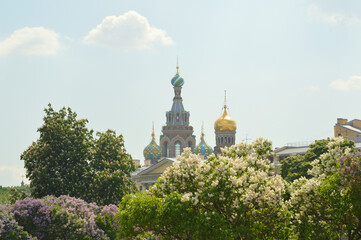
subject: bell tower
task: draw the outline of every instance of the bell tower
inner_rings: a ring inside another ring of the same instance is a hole
[[[223,112],[222,116],[215,121],[214,125],[216,141],[216,145],[214,148],[214,152],[215,154],[219,154],[221,152],[221,148],[231,146],[235,144],[235,137],[237,126],[235,120],[230,117],[227,112],[228,106],[227,108],[226,97],[226,91],[225,91]]]
[[[171,84],[173,85],[174,95],[172,107],[170,111],[166,112],[166,125],[162,129],[162,133],[163,133],[160,137],[160,145],[162,149],[162,157],[168,157],[173,158],[178,156],[182,153],[184,148],[189,147],[193,150],[196,142],[195,137],[193,134],[193,127],[191,126],[189,121],[190,113],[184,109],[183,102],[181,95],[182,87],[184,84],[184,80],[179,74],[178,57],[177,59],[177,71],[175,75],[171,80]]]

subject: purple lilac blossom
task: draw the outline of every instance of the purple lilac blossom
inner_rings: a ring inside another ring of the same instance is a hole
[[[104,231],[98,228],[95,221],[96,216],[99,211],[99,207],[94,203],[88,203],[84,200],[72,197],[65,195],[63,195],[57,198],[52,196],[48,196],[43,199],[50,204],[57,205],[62,207],[68,212],[77,215],[80,219],[84,220],[86,224],[85,229],[86,227],[86,233],[90,236],[95,239],[106,239]]]
[[[19,225],[17,221],[15,219],[13,214],[9,211],[9,207],[8,206],[0,205],[0,238],[1,240],[6,239],[20,239],[33,240],[38,239],[32,237],[25,231],[24,231],[23,227]]]
[[[341,175],[340,179],[343,186],[341,187],[350,186],[354,184],[360,184],[361,182],[361,152],[356,153],[358,154],[351,154],[342,156],[339,160],[339,172]]]

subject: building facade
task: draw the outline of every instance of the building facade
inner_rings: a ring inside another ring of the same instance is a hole
[[[343,137],[347,138],[356,142],[361,142],[361,120],[355,119],[350,121],[346,120],[348,119],[338,118],[336,123],[334,127],[334,137],[342,136]]]

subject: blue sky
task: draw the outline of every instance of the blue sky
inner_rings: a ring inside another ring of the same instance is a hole
[[[167,0],[127,1],[79,1],[16,1],[6,0],[0,2],[0,105],[1,109],[0,128],[0,186],[18,185],[25,171],[19,155],[38,137],[37,128],[41,126],[45,108],[49,102],[57,109],[63,106],[69,106],[81,117],[89,120],[88,127],[98,131],[112,129],[124,135],[126,147],[135,159],[143,159],[142,152],[151,139],[152,120],[154,121],[157,140],[165,120],[165,112],[171,108],[173,91],[170,81],[176,71],[176,59],[179,55],[180,74],[186,80],[182,92],[184,107],[191,113],[190,120],[199,142],[202,120],[205,125],[206,140],[211,146],[215,145],[213,123],[222,114],[223,94],[226,89],[230,114],[237,122],[237,142],[262,136],[273,141],[275,148],[290,142],[301,142],[333,136],[333,127],[338,117],[352,119],[361,117],[358,100],[361,92],[361,2],[356,0],[342,1],[325,0],[227,1],[171,1]]]

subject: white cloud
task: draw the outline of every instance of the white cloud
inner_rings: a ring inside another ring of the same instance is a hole
[[[361,76],[351,76],[349,79],[345,80],[339,79],[331,82],[329,86],[339,91],[347,91],[355,89],[361,89]]]
[[[315,92],[319,92],[320,90],[321,89],[317,86],[311,86],[309,87],[310,91]]]
[[[151,26],[145,17],[134,11],[130,11],[117,17],[115,16],[109,16],[105,17],[101,24],[100,24],[94,29],[90,31],[88,35],[83,40],[88,43],[92,43],[115,48],[130,49],[137,49],[139,50],[151,48],[156,45],[170,45],[174,43],[164,30]]]
[[[42,27],[34,27],[32,28],[27,27],[14,31],[11,36],[0,42],[0,55],[6,55],[10,53],[15,52],[22,54],[29,55],[53,55],[57,53],[60,48],[60,44],[58,40],[59,36],[56,32]]]
[[[361,19],[355,16],[345,14],[337,13],[328,13],[321,10],[319,8],[316,4],[310,4],[307,10],[307,14],[310,19],[314,19],[330,23],[338,24],[341,23],[348,24],[357,23],[361,23]]]

